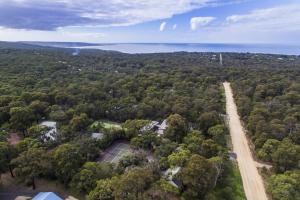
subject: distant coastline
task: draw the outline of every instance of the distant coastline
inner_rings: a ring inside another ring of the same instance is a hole
[[[81,49],[95,49],[111,51],[116,51],[124,53],[134,54],[151,53],[161,53],[184,52],[222,52],[245,53],[255,53],[268,54],[291,55],[300,55],[300,45],[282,44],[247,44],[205,43],[95,43],[73,42],[51,42],[29,41],[22,41],[18,42],[0,42],[0,46],[23,47],[23,48],[38,47],[70,48]]]
[[[128,43],[112,43],[108,44],[101,44],[91,45],[91,44],[84,46],[79,45],[76,47],[72,46],[72,48],[89,49],[97,49],[115,51],[120,51],[120,52],[133,54],[138,53],[157,53],[178,52],[182,51],[189,52],[225,52],[248,53],[258,53],[273,54],[296,55],[300,55],[300,46],[292,45],[270,44],[208,44],[186,43],[187,44],[181,43]]]

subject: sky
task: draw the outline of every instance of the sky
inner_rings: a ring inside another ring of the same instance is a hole
[[[114,43],[248,43],[252,44],[263,43],[290,44],[300,44],[300,0],[0,0],[0,41],[48,41],[71,42]]]

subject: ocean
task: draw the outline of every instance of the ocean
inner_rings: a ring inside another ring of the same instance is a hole
[[[179,43],[178,44],[174,43],[116,43],[114,44],[102,44],[91,46],[84,46],[74,47],[72,48],[89,49],[96,49],[116,51],[132,54],[141,53],[155,53],[178,52],[182,51],[187,52],[226,52],[249,53],[256,53],[275,54],[296,55],[300,55],[300,46],[294,45],[269,44],[215,44]]]

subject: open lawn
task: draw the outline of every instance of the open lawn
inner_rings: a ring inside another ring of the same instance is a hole
[[[99,128],[110,129],[122,129],[122,126],[119,124],[115,122],[107,121],[98,121],[94,122],[91,126],[91,128],[96,128],[96,130],[99,126]]]

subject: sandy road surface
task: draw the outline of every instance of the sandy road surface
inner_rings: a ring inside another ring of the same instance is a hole
[[[233,150],[237,155],[237,160],[243,183],[243,186],[248,200],[267,200],[267,197],[261,176],[260,176],[256,167],[256,164],[252,156],[245,133],[241,124],[235,103],[233,97],[232,91],[229,82],[224,82],[223,85],[225,89],[226,101],[226,111],[229,118],[229,125],[231,138],[233,146]]]

